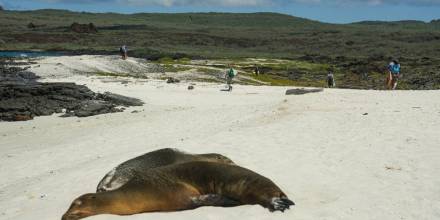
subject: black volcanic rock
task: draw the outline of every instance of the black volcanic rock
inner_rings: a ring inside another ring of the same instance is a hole
[[[70,26],[70,30],[77,33],[97,33],[98,31],[96,27],[93,23],[85,24],[80,24],[75,22]]]
[[[297,89],[290,89],[286,90],[285,96],[286,95],[303,95],[308,93],[312,93],[321,92],[324,90],[320,88],[318,89],[311,89],[299,88]]]
[[[38,77],[33,73],[25,71],[25,68],[15,67],[6,67],[0,63],[0,121],[18,121],[29,120],[37,116],[50,115],[54,113],[59,113],[66,112],[65,117],[71,116],[84,117],[108,113],[119,112],[124,111],[118,106],[138,106],[143,105],[143,102],[137,99],[123,96],[111,93],[105,93],[103,94],[95,93],[85,86],[72,83],[45,83],[37,82]]]
[[[166,82],[170,84],[171,83],[179,83],[180,81],[181,80],[171,77],[169,77]]]
[[[105,94],[97,94],[97,97],[102,100],[114,103],[115,104],[125,106],[142,106],[143,104],[143,102],[141,100],[120,95],[108,92],[103,93]]]

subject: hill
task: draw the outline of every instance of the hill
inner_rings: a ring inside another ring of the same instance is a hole
[[[332,65],[340,72],[349,76],[355,84],[363,88],[357,81],[361,74],[377,72],[383,74],[384,68],[391,57],[397,58],[404,62],[403,70],[413,78],[406,78],[403,85],[408,84],[403,88],[439,88],[431,86],[431,77],[439,78],[440,26],[437,21],[429,23],[414,21],[382,22],[363,22],[348,24],[328,24],[287,15],[272,13],[182,13],[174,14],[152,13],[128,14],[102,13],[83,13],[60,10],[39,10],[35,11],[0,11],[0,50],[25,50],[34,49],[71,51],[89,53],[114,53],[121,44],[128,44],[132,55],[154,59],[166,56],[198,58],[237,58],[248,57],[297,59]],[[70,31],[70,25],[75,22],[85,24],[93,23],[97,27],[98,33],[92,34],[81,34]],[[346,80],[345,75],[341,75]]]

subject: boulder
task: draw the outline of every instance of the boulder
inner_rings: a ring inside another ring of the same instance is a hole
[[[141,100],[111,93],[105,93],[103,94],[95,93],[85,86],[72,83],[43,83],[36,81],[38,78],[34,73],[26,72],[24,68],[16,67],[9,67],[0,63],[0,121],[21,121],[30,120],[37,116],[50,115],[54,113],[59,113],[66,112],[65,117],[71,116],[84,117],[101,114],[124,111],[118,106],[140,106],[144,104]]]
[[[105,94],[99,94],[98,96],[100,99],[114,103],[118,105],[127,106],[141,106],[144,104],[141,100],[134,98],[124,96],[108,92],[103,93]]]
[[[170,76],[167,80],[167,83],[179,83],[180,81],[181,80],[171,77]]]
[[[287,90],[285,94],[288,95],[301,95],[305,94],[310,93],[322,92],[323,90],[322,88],[314,89],[310,89],[300,88],[298,89],[291,89]]]

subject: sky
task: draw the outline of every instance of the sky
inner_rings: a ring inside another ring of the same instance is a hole
[[[380,20],[384,21],[407,20],[416,20],[429,21],[435,19],[440,19],[440,0],[0,0],[0,5],[9,10],[25,10],[44,9],[48,8],[55,9],[66,9],[74,11],[101,12],[133,13],[144,12],[163,12],[167,13],[182,12],[276,12],[331,23],[347,23],[368,20]]]

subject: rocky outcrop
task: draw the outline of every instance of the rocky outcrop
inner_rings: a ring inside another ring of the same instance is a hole
[[[181,80],[171,77],[169,77],[166,82],[170,84],[171,83],[179,83],[180,81]]]
[[[297,89],[291,89],[287,90],[285,94],[288,95],[301,95],[305,94],[310,93],[322,92],[324,90],[322,89],[310,89],[301,88]]]
[[[143,102],[141,100],[134,98],[124,96],[108,92],[103,93],[105,94],[97,94],[97,98],[98,98],[105,101],[111,102],[118,105],[127,106],[142,106],[143,104]]]
[[[78,33],[97,33],[98,31],[96,27],[93,23],[85,24],[81,24],[74,22],[70,27],[70,31],[72,31]]]
[[[38,77],[33,73],[27,72],[25,68],[15,67],[11,68],[0,65],[0,121],[17,121],[30,120],[37,116],[50,115],[54,113],[66,113],[62,116],[67,117],[71,116],[84,117],[107,113],[120,112],[124,110],[120,106],[138,106],[143,105],[143,102],[137,99],[110,93],[99,94],[92,91],[85,86],[72,83],[43,83],[35,81]]]

